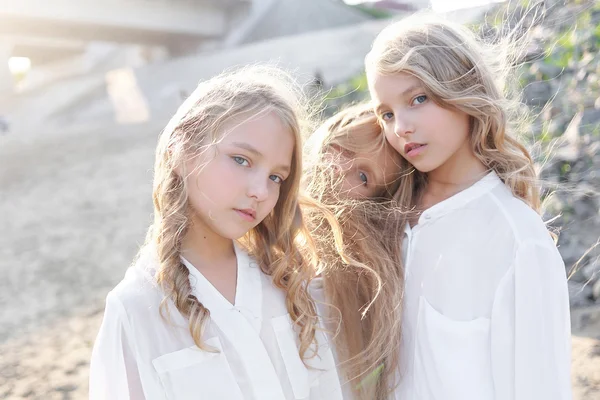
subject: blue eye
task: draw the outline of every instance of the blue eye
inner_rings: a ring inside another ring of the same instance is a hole
[[[423,104],[426,100],[427,102],[427,96],[425,95],[419,95],[413,99],[413,105]]]
[[[249,166],[249,161],[242,157],[238,156],[233,156],[232,159],[238,164],[242,166]]]
[[[381,114],[381,119],[385,121],[388,121],[393,118],[393,113],[389,112],[388,112]]]
[[[284,183],[283,182],[283,178],[282,178],[279,176],[275,175],[271,175],[270,178],[273,181],[278,184]]]
[[[368,182],[368,179],[366,174],[362,172],[359,172],[359,179],[364,183],[362,184],[366,186]]]

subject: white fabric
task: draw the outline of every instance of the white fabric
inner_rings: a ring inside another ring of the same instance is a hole
[[[304,365],[298,353],[298,339],[285,305],[285,294],[273,285],[270,279],[246,253],[236,246],[238,273],[235,306],[228,302],[196,268],[182,258],[190,273],[190,280],[194,294],[209,310],[211,319],[203,336],[205,343],[218,351],[214,352],[202,351],[195,346],[188,329],[188,323],[171,303],[169,309],[172,324],[167,324],[158,312],[163,295],[155,282],[156,262],[150,252],[142,256],[135,265],[128,270],[124,279],[107,297],[104,319],[94,346],[90,370],[90,400],[146,399],[150,400],[221,399],[227,400],[342,399],[340,386],[331,349],[322,330],[318,332],[318,356],[308,360],[309,368]]]
[[[404,247],[406,274],[400,373],[401,383],[395,394],[398,400],[571,400],[570,377],[570,325],[568,296],[564,264],[541,218],[523,202],[515,198],[495,173],[491,173],[471,187],[425,211],[412,229],[407,225]]]
[[[338,329],[338,325],[337,320],[334,316],[333,306],[327,301],[325,294],[323,278],[321,277],[317,277],[312,280],[309,287],[310,293],[314,300],[316,305],[327,337],[332,346],[334,361],[338,369],[339,380],[341,384],[343,399],[346,400],[353,400],[354,396],[353,396],[351,384],[347,378],[340,373],[340,362],[334,343],[334,336]]]

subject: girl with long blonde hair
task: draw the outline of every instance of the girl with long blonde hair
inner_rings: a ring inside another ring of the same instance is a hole
[[[399,352],[401,305],[403,289],[402,258],[400,248],[406,216],[391,201],[400,183],[400,155],[386,142],[370,104],[358,104],[341,111],[326,121],[309,139],[306,146],[307,164],[304,177],[305,188],[310,196],[330,208],[341,225],[344,251],[353,261],[343,262],[332,244],[336,242],[327,237],[334,231],[323,228],[322,213],[305,212],[306,223],[314,229],[319,258],[329,266],[312,285],[314,296],[319,299],[318,306],[329,330],[334,346],[345,398],[371,400],[388,399],[395,384]]]
[[[154,221],[137,259],[124,278],[107,297],[104,319],[93,351],[90,376],[90,399],[97,399],[324,399],[341,399],[340,388],[333,357],[322,330],[318,328],[315,305],[308,292],[308,285],[315,272],[309,232],[302,219],[299,203],[301,160],[302,103],[296,83],[277,68],[256,66],[222,74],[201,84],[179,109],[162,133],[157,146],[154,173]]]
[[[508,94],[505,44],[486,45],[465,27],[431,16],[415,16],[390,25],[379,34],[366,58],[367,77],[375,111],[387,141],[403,158],[403,176],[396,197],[398,203],[413,210],[407,225],[404,250],[405,282],[399,376],[398,399],[485,400],[570,399],[570,329],[568,296],[564,264],[552,238],[540,216],[539,186],[530,153],[514,136],[514,118]]]

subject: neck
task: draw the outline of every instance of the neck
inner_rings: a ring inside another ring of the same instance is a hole
[[[469,146],[463,146],[463,148],[455,153],[448,161],[435,170],[427,173],[427,185],[426,192],[431,196],[443,199],[450,197],[459,192],[471,186],[485,176],[489,171],[483,164],[474,154]]]
[[[205,266],[210,266],[219,265],[225,260],[231,259],[235,254],[232,240],[223,237],[217,234],[196,220],[194,220],[184,238],[182,242],[181,254],[198,268]]]

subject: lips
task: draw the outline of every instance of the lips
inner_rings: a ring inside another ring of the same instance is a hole
[[[411,143],[413,142],[405,144],[404,148],[404,152],[407,154],[413,150],[417,149],[423,146],[425,146],[424,145],[417,143]]]
[[[240,216],[246,220],[251,222],[255,220],[256,218],[256,214],[255,210],[251,209],[235,209],[235,210]]]

